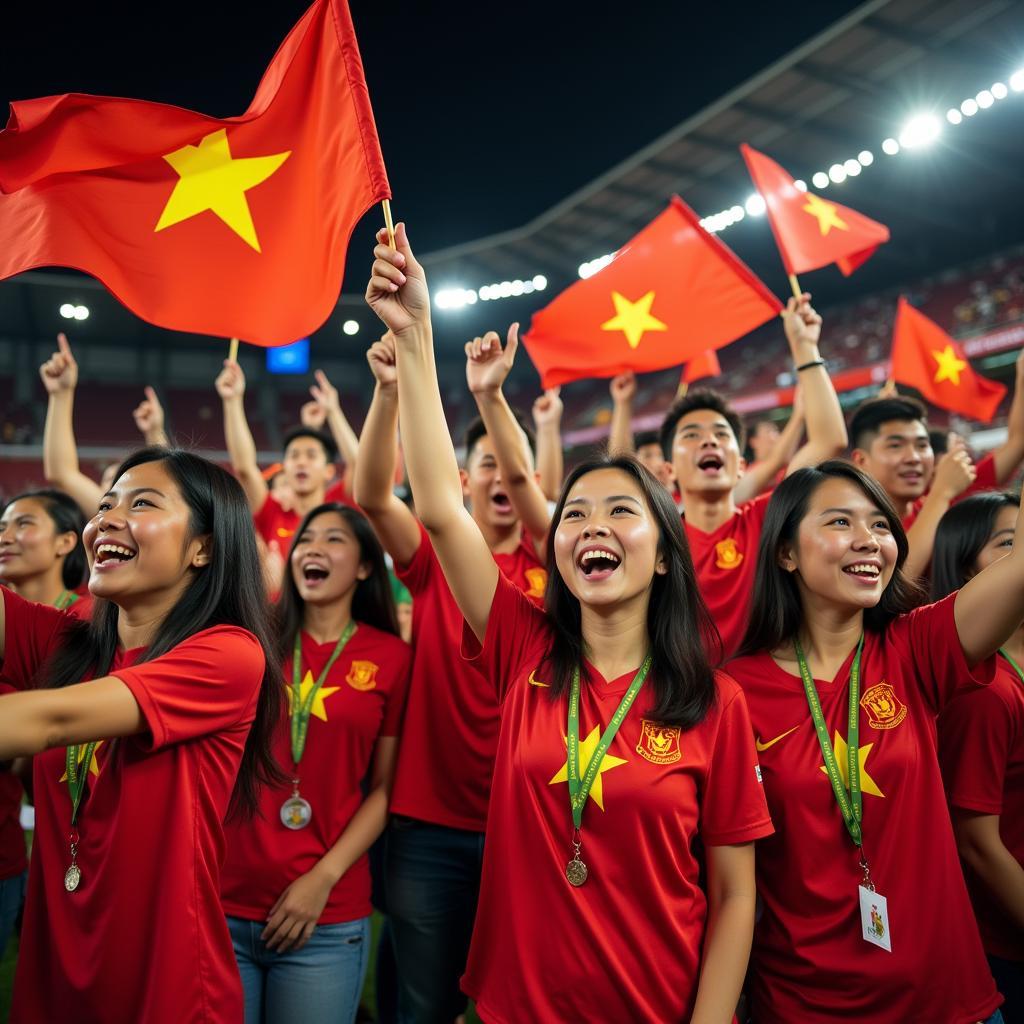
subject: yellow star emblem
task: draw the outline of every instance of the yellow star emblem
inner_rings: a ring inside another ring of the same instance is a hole
[[[602,324],[601,329],[607,331],[623,331],[631,348],[637,348],[644,333],[648,331],[667,331],[667,325],[653,316],[650,312],[656,293],[652,290],[635,302],[632,302],[616,291],[612,291],[612,298],[617,315]]]
[[[159,231],[210,210],[257,252],[261,251],[245,193],[273,175],[290,155],[290,151],[269,156],[236,159],[232,157],[225,128],[205,136],[197,145],[187,145],[163,157],[178,172],[179,178],[154,230]]]
[[[942,351],[933,350],[931,354],[938,364],[934,380],[937,383],[947,380],[956,386],[960,386],[960,373],[969,366],[965,360],[958,358],[951,344]]]
[[[89,766],[89,771],[93,776],[98,776],[100,771],[96,754],[104,741],[99,741],[93,751]],[[76,759],[76,763],[80,766],[83,760],[87,748],[87,744],[81,744],[77,746]],[[67,781],[68,776],[66,770],[59,781],[63,782]]]
[[[875,743],[859,746],[857,751],[860,774],[860,780],[862,793],[876,796],[884,799],[884,795],[870,776],[866,773],[866,761]],[[849,790],[848,754],[849,749],[847,743],[836,731],[833,742],[833,747],[841,778],[845,787]],[[827,769],[823,764],[819,769],[827,776]]]
[[[324,702],[326,698],[338,691],[341,687],[330,687],[322,686],[314,698],[311,709],[311,714],[325,722],[328,720]],[[300,684],[300,705],[305,703],[311,690],[315,684],[311,673],[308,669]],[[289,705],[289,715],[293,714],[294,708],[294,698],[293,687],[289,686],[287,690]]]
[[[593,799],[601,810],[604,811],[602,777],[603,773],[628,762],[624,759],[605,753],[589,794],[589,799]],[[584,776],[600,740],[600,727],[596,726],[585,739],[581,740],[579,746],[579,767],[581,778]],[[549,786],[562,782],[568,782],[568,765],[567,761],[550,781]]]
[[[801,208],[806,212],[817,218],[821,235],[826,236],[833,227],[843,230],[848,230],[848,226],[838,215],[836,205],[827,201],[812,193],[808,192],[806,195],[807,203]]]

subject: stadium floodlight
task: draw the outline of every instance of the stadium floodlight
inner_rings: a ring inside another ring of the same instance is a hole
[[[818,189],[823,189],[828,187],[829,183],[829,177],[827,173],[822,171],[817,171],[812,177],[812,184]]]
[[[807,183],[802,179],[795,179],[793,184],[796,189],[803,192],[806,192],[808,188]]]
[[[844,167],[848,176],[856,176],[861,173],[862,167],[858,160],[851,158],[844,162]]]
[[[988,90],[981,90],[975,98],[978,105],[981,109],[989,109],[995,102],[993,94]]]
[[[360,328],[358,321],[350,319],[343,322],[342,329],[345,335],[352,336],[356,335]]]
[[[1016,71],[1010,76],[1009,81],[1010,88],[1016,92],[1024,91],[1024,68],[1023,68]]]
[[[862,167],[868,167],[872,165],[874,161],[874,156],[872,152],[868,150],[863,150],[858,155],[857,159]]]
[[[902,147],[910,149],[927,147],[935,141],[941,133],[941,122],[932,114],[921,114],[915,116],[906,122],[899,135],[899,142]]]
[[[842,165],[837,163],[832,165],[829,169],[828,176],[831,181],[837,184],[841,183],[846,180],[847,174],[846,170]]]
[[[968,98],[963,101],[960,106],[960,110],[964,116],[969,117],[973,116],[977,113],[979,109],[978,105],[974,99]]]
[[[441,309],[456,309],[461,308],[468,304],[474,304],[477,300],[477,294],[475,290],[458,287],[450,287],[439,291],[435,294],[434,301],[436,306]]]
[[[73,316],[75,320],[82,321],[86,320],[90,314],[89,308],[84,305],[76,305],[74,308]]]
[[[75,316],[75,306],[70,303],[64,303],[59,308],[60,316],[66,319],[73,319]]]
[[[947,111],[946,116],[948,122],[953,125],[959,125],[963,120],[963,116],[959,109],[952,108]]]
[[[1000,100],[1005,99],[1008,95],[1008,90],[1006,85],[1001,82],[996,82],[991,86],[990,91],[996,100]]]
[[[894,138],[886,138],[882,144],[882,150],[887,155],[894,156],[900,152],[900,145]]]
[[[544,290],[547,286],[547,280],[545,276],[538,274],[532,280],[533,287],[537,290]]]
[[[764,214],[766,209],[766,204],[764,198],[758,193],[752,193],[746,200],[744,204],[744,208],[747,214],[754,217],[760,216]]]

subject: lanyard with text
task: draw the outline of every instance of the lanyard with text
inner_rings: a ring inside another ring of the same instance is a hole
[[[66,778],[72,804],[71,827],[69,837],[71,862],[66,871],[64,881],[66,891],[70,893],[77,889],[81,881],[81,871],[77,862],[79,835],[75,826],[78,812],[87,781],[90,767],[99,741],[93,741],[85,744],[70,745],[66,747],[65,758]]]
[[[584,808],[605,755],[649,673],[652,661],[649,653],[639,668],[601,737],[581,779],[579,767],[579,719],[580,675],[578,667],[573,670],[568,709],[567,748],[567,774],[571,810],[574,826],[574,855],[566,867],[566,876],[571,884],[578,887],[586,881],[589,870],[579,856],[582,845],[580,833]]]
[[[1007,652],[1005,648],[999,648],[999,652],[1010,664],[1020,679],[1023,684],[1024,682],[1024,671],[1011,655]]]
[[[80,595],[74,593],[67,590],[63,590],[54,603],[54,607],[59,610],[65,610],[79,600]]]

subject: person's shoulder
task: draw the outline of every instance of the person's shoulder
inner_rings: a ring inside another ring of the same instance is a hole
[[[714,681],[717,699],[721,705],[728,705],[738,694],[742,693],[742,687],[730,671],[733,663],[729,663],[726,669],[718,669],[714,671]]]
[[[398,635],[364,622],[359,622],[356,636],[360,639],[360,646],[369,646],[393,656],[401,656],[410,649],[409,645]]]
[[[232,666],[232,659],[251,657],[257,654],[263,660],[263,652],[260,642],[251,631],[240,626],[222,623],[210,626],[193,634],[180,642],[168,654],[193,650],[212,650],[218,652],[225,667]]]

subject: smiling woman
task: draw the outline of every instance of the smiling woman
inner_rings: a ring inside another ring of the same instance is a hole
[[[223,846],[222,822],[229,811],[244,815],[254,809],[258,780],[277,777],[266,742],[282,699],[268,636],[257,552],[242,488],[223,470],[188,452],[146,448],[123,463],[84,534],[93,563],[89,586],[97,604],[88,624],[2,590],[0,680],[23,692],[0,697],[0,759],[34,753],[36,829],[11,1021],[34,1022],[75,1014],[112,1022],[240,1019],[243,1001],[219,900],[218,864]]]

